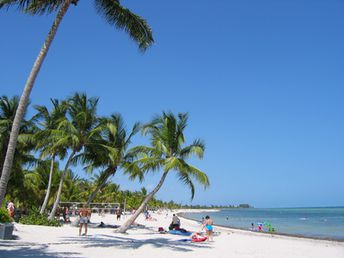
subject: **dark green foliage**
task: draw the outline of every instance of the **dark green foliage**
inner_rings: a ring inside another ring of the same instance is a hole
[[[25,13],[28,13],[33,15],[36,14],[41,14],[50,13],[56,11],[61,6],[64,1],[65,0],[46,0],[42,1],[32,0],[0,0],[0,8],[6,7],[8,8],[12,6],[17,6],[17,8]]]
[[[13,221],[11,217],[9,216],[8,211],[6,208],[1,208],[0,211],[0,223],[9,223]]]
[[[33,117],[23,120],[16,151],[15,160],[6,199],[14,201],[16,209],[23,213],[27,210],[42,205],[47,189],[52,157],[54,157],[51,190],[46,207],[51,210],[58,188],[62,173],[59,163],[65,161],[67,152],[71,149],[78,153],[72,160],[71,167],[65,171],[60,202],[73,202],[120,203],[121,207],[125,205],[127,210],[138,208],[148,194],[145,187],[138,191],[120,190],[120,186],[112,182],[112,178],[117,181],[119,177],[113,177],[117,170],[123,170],[132,179],[138,179],[142,181],[148,170],[159,170],[163,167],[173,173],[177,172],[177,178],[190,187],[193,196],[194,192],[193,179],[205,186],[209,185],[208,177],[201,171],[185,162],[188,158],[194,156],[202,158],[204,150],[204,143],[198,139],[188,146],[184,146],[185,141],[183,132],[187,123],[187,114],[181,114],[175,116],[170,113],[164,113],[143,127],[144,131],[150,135],[152,146],[133,146],[131,141],[133,136],[142,128],[140,124],[136,123],[131,130],[127,130],[123,118],[118,114],[113,114],[107,117],[99,117],[97,110],[98,98],[88,98],[86,94],[77,93],[66,100],[51,99],[51,109],[44,106],[34,106],[37,112]],[[2,164],[10,129],[19,98],[9,98],[3,95],[0,99],[0,168]],[[38,215],[38,211],[31,211],[29,216],[24,217],[19,221],[24,224],[47,225],[58,226],[59,222],[55,220],[49,223],[46,216]],[[153,197],[148,203],[149,209],[168,208],[172,209],[181,208],[180,204],[158,200]],[[72,167],[78,164],[84,166],[86,171],[94,174],[92,179],[79,178]],[[95,193],[94,198],[90,199],[91,193]],[[136,165],[136,161],[142,161],[138,163],[143,166]],[[34,160],[36,155],[40,159]]]
[[[43,214],[39,214],[38,210],[34,210],[30,211],[29,215],[26,215],[21,218],[19,222],[23,224],[31,225],[35,225],[52,226],[57,227],[61,226],[61,224],[57,219],[49,220],[48,219],[47,215]]]
[[[133,13],[128,9],[120,5],[120,2],[117,0],[96,0],[95,5],[96,9],[101,16],[111,25],[115,25],[116,29],[122,29],[127,32],[132,39],[138,43],[140,49],[143,50],[147,49],[154,41],[151,29],[145,20],[139,16]]]

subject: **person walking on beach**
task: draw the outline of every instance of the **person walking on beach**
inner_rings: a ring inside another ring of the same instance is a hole
[[[208,216],[206,216],[205,219],[203,226],[203,230],[204,228],[206,229],[206,233],[208,238],[208,241],[213,241],[213,220]]]
[[[80,225],[79,232],[79,236],[81,236],[81,232],[84,224],[85,232],[83,235],[87,236],[87,227],[89,220],[89,219],[91,216],[91,210],[86,207],[88,206],[84,205],[82,209],[81,209],[79,213],[80,219]]]

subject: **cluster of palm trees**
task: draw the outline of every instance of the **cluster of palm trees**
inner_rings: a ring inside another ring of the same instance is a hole
[[[34,63],[24,87],[23,92],[20,98],[10,131],[6,153],[2,165],[2,175],[0,179],[0,206],[2,205],[5,194],[6,194],[8,181],[11,173],[21,124],[26,112],[27,107],[29,103],[29,97],[34,85],[36,79],[41,68],[59,27],[64,17],[72,5],[77,6],[79,0],[48,0],[44,1],[32,0],[0,0],[0,9],[8,9],[14,7],[26,14],[35,15],[49,14],[57,12],[56,16],[42,47]],[[125,31],[138,45],[140,50],[145,51],[154,41],[151,29],[145,20],[120,4],[120,0],[94,0],[94,5],[97,13],[105,19],[107,23],[114,27]]]
[[[144,189],[138,192],[131,202],[132,207],[137,209],[134,215],[120,228],[118,232],[125,232],[150,202],[159,205],[158,201],[154,199],[154,195],[159,191],[169,173],[175,173],[179,180],[190,187],[192,199],[195,191],[193,179],[205,187],[210,184],[207,175],[185,161],[190,157],[195,156],[202,159],[204,151],[204,143],[197,138],[191,145],[185,146],[184,132],[188,119],[187,114],[182,114],[163,113],[155,117],[147,124],[136,123],[130,130],[126,129],[123,118],[118,114],[113,114],[107,117],[97,115],[98,98],[89,98],[86,94],[77,93],[64,100],[51,99],[51,109],[44,106],[33,106],[37,113],[29,119],[23,119],[20,126],[17,146],[15,152],[11,176],[7,192],[9,196],[18,198],[23,200],[31,195],[31,200],[36,201],[33,205],[41,206],[40,212],[44,213],[49,206],[50,212],[49,219],[53,218],[61,200],[78,201],[108,200],[112,202],[115,198],[119,201],[124,192],[119,191],[119,186],[113,183],[109,183],[109,179],[121,170],[131,179],[143,180],[148,172],[161,172],[162,176],[155,188],[149,193]],[[9,134],[19,102],[19,97],[9,98],[4,96],[0,98],[0,166],[2,166],[6,155],[6,150],[9,140]],[[91,182],[81,179],[74,175],[71,168],[76,165],[82,165],[86,172],[93,173],[94,178]],[[133,146],[132,137],[139,132],[150,138],[150,146]],[[23,193],[22,189],[32,189],[24,196],[18,196]],[[64,164],[63,169],[59,171],[59,164]],[[129,192],[125,193],[130,196]]]

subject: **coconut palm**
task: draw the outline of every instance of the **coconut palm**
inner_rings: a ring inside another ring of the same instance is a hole
[[[143,127],[143,134],[149,134],[151,139],[151,147],[135,147],[133,151],[142,156],[132,164],[139,165],[143,172],[152,171],[157,171],[162,170],[162,175],[160,181],[156,186],[144,199],[141,205],[131,217],[119,228],[118,232],[123,233],[129,228],[139,215],[146,207],[148,203],[160,189],[169,173],[173,171],[181,182],[187,185],[191,191],[191,198],[193,199],[195,190],[193,180],[194,179],[206,188],[210,184],[206,174],[200,170],[186,162],[186,159],[193,155],[199,158],[203,158],[204,149],[204,145],[201,140],[197,139],[190,146],[182,147],[185,141],[184,136],[184,130],[187,124],[187,114],[178,113],[178,117],[171,113],[163,113],[162,115],[155,118],[148,124]],[[129,168],[126,172],[131,173],[131,177],[134,176]],[[135,170],[139,172],[141,170]]]
[[[8,190],[12,196],[15,194],[14,191],[19,195],[23,196],[24,194],[20,190],[20,188],[23,188],[24,180],[24,170],[21,168],[25,165],[32,165],[36,164],[37,160],[30,152],[33,150],[34,145],[32,136],[35,131],[35,119],[33,118],[27,120],[24,118],[21,124],[19,132],[18,144],[15,151],[16,156],[15,157],[12,168],[12,174],[10,178],[10,181],[12,185]],[[19,101],[19,97],[17,96],[10,98],[6,96],[2,96],[0,99],[0,167],[1,171],[5,159],[7,146],[9,141],[10,136],[10,132],[18,105]]]
[[[49,216],[49,219],[53,219],[60,200],[65,175],[69,167],[73,162],[75,155],[82,151],[84,147],[91,145],[91,140],[94,135],[98,120],[96,112],[97,108],[98,98],[88,98],[86,94],[77,93],[72,97],[68,99],[68,113],[70,120],[66,118],[59,122],[58,129],[51,133],[51,137],[58,139],[56,143],[52,147],[52,149],[59,149],[67,147],[71,150],[60,179],[60,183],[52,210]]]
[[[131,142],[131,138],[139,131],[139,124],[135,123],[129,135],[125,128],[123,118],[118,114],[114,114],[107,118],[102,118],[99,125],[96,129],[98,132],[92,141],[92,145],[88,145],[84,152],[80,156],[83,162],[87,164],[86,169],[88,171],[92,171],[96,168],[103,168],[97,181],[97,186],[88,199],[87,204],[90,204],[97,194],[106,184],[109,178],[115,175],[116,171],[120,168],[129,164],[133,158],[128,148]]]
[[[49,171],[51,168],[51,160],[41,161],[33,170],[24,170],[24,181],[23,196],[15,196],[22,200],[25,200],[25,206],[29,205],[30,206],[38,207],[41,203],[46,195],[45,191],[47,187],[49,175]],[[52,192],[56,191],[59,182],[59,178],[58,163],[55,162],[53,168],[54,173],[50,183]]]
[[[36,148],[41,151],[41,158],[50,157],[50,169],[48,183],[44,200],[39,213],[43,214],[45,210],[50,196],[51,184],[53,175],[55,158],[57,155],[61,160],[65,157],[67,150],[66,146],[60,146],[57,148],[54,146],[56,142],[60,140],[58,137],[53,137],[53,131],[57,130],[59,122],[63,121],[66,115],[68,104],[64,101],[60,102],[59,100],[55,99],[51,99],[52,104],[53,106],[51,112],[49,112],[48,108],[44,106],[35,106],[35,108],[38,112],[36,116],[40,120],[39,124],[41,128],[35,135],[36,141],[37,143]]]
[[[56,17],[33,66],[25,85],[14,120],[6,153],[5,162],[3,166],[2,175],[0,181],[0,207],[5,195],[8,181],[10,177],[11,169],[21,122],[24,116],[28,103],[30,94],[37,76],[45,58],[53,41],[60,24],[63,18],[67,12],[71,4],[76,6],[79,0],[48,0],[44,1],[32,0],[0,0],[0,9],[15,6],[23,12],[34,15],[39,14],[49,14],[57,11]],[[147,49],[154,41],[152,35],[151,29],[144,19],[137,15],[121,5],[119,0],[94,0],[94,5],[98,14],[104,18],[113,27],[126,31],[133,40],[138,43],[139,48],[143,50]]]
[[[89,183],[84,179],[78,178],[80,177],[76,175],[70,170],[68,170],[65,176],[64,181],[64,185],[63,190],[61,196],[61,200],[64,201],[85,201],[88,195],[88,191],[90,187]]]

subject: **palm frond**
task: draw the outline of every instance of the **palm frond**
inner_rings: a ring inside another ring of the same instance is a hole
[[[183,158],[188,158],[192,155],[196,155],[198,158],[202,159],[204,154],[205,146],[204,142],[202,140],[198,139],[197,139],[190,145],[180,150],[180,157]]]
[[[192,181],[187,173],[180,172],[179,174],[178,172],[178,177],[179,181],[180,181],[189,187],[191,192],[191,201],[194,197],[195,193],[195,189],[194,185]]]
[[[6,8],[12,7],[13,6],[17,6],[17,9],[25,13],[32,14],[32,15],[37,14],[48,14],[57,11],[61,6],[64,2],[64,0],[0,0],[0,9],[5,7]]]
[[[117,28],[126,31],[133,40],[138,43],[139,47],[142,51],[146,50],[149,46],[153,44],[154,42],[151,29],[148,24],[144,19],[137,15],[133,13],[128,9],[123,7],[118,0],[95,0],[95,7],[97,11],[109,24],[113,25]]]
[[[197,181],[205,188],[209,187],[210,184],[208,176],[203,172],[197,168],[193,166],[186,163],[183,159],[179,159],[179,161],[181,165],[178,170],[189,175]]]

